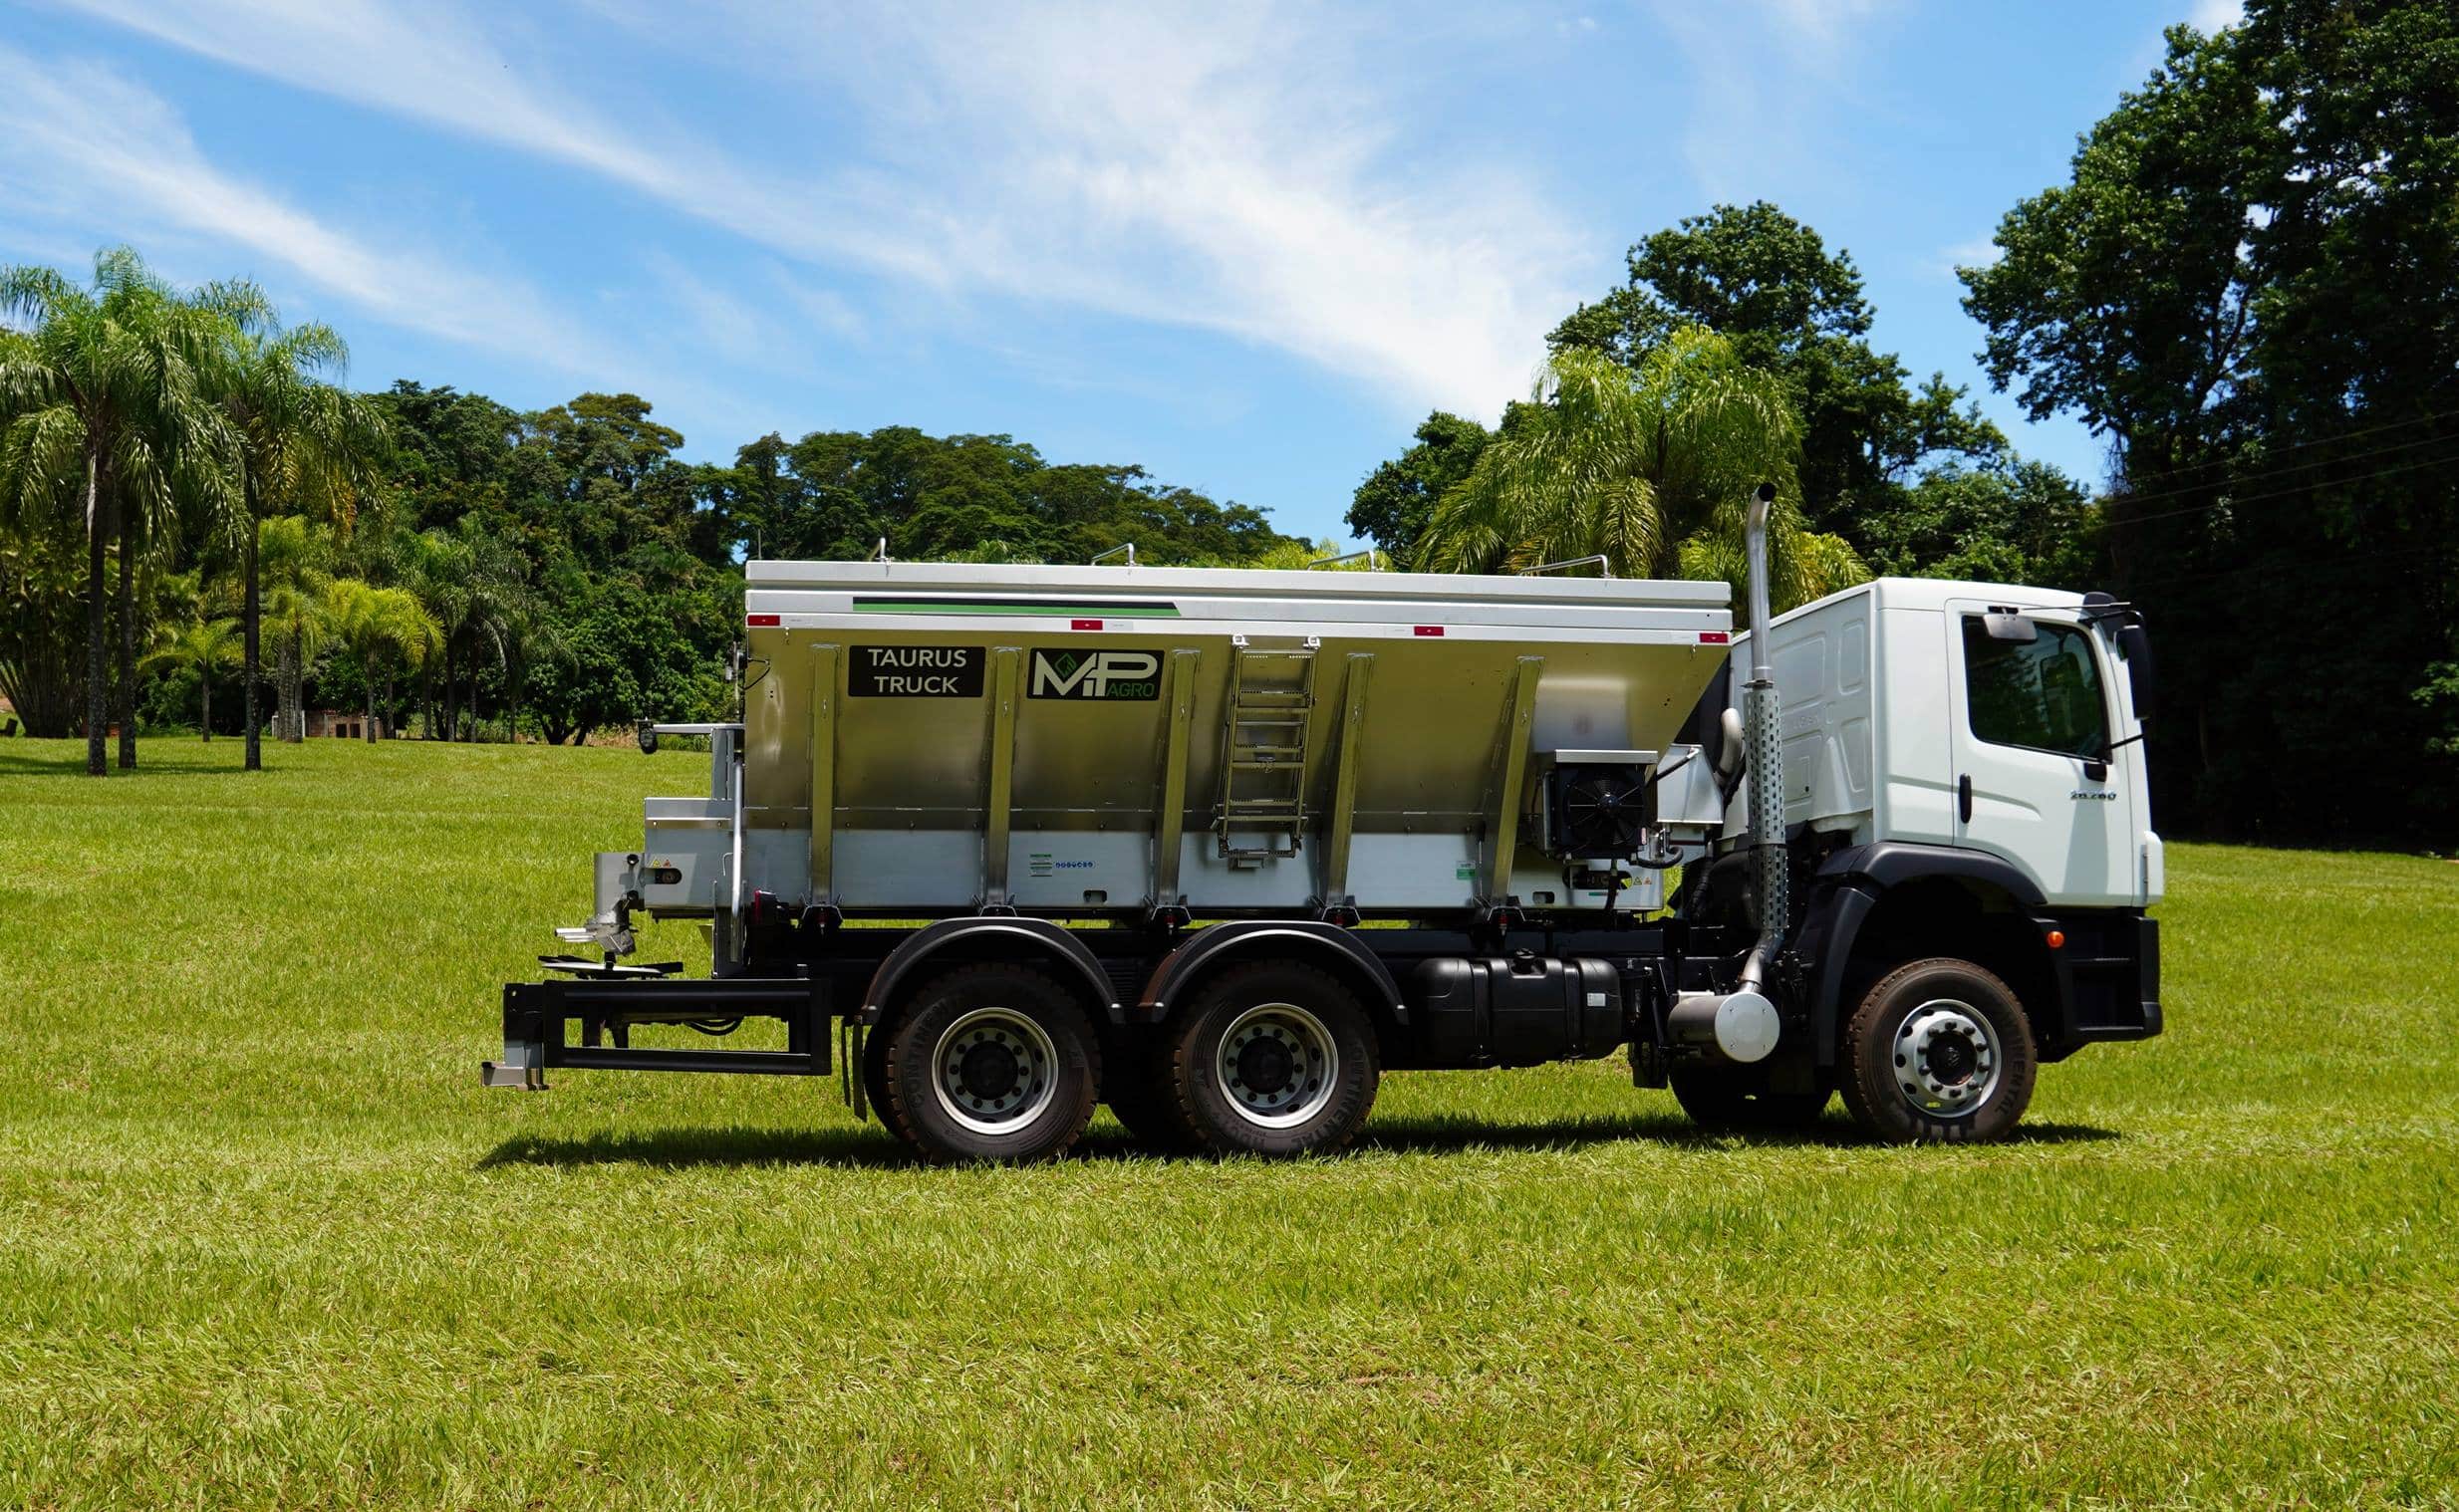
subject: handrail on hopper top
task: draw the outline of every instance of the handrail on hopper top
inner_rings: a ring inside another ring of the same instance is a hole
[[[1305,570],[1363,559],[1368,559],[1370,571],[1380,571],[1377,549],[1370,547],[1361,551],[1315,559],[1305,563]]]
[[[1126,560],[1125,565],[1130,568],[1137,566],[1136,547],[1132,541],[1123,545],[1109,549],[1092,557],[1086,565],[1097,565],[1110,558],[1124,553]]]
[[[1600,576],[1605,579],[1613,578],[1609,558],[1601,553],[1572,559],[1542,564],[1517,570],[1517,576],[1537,575],[1595,564],[1600,568]]]

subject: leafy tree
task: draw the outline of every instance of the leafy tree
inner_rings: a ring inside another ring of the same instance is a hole
[[[2459,652],[2459,498],[2448,466],[2459,447],[2459,16],[2446,5],[2254,0],[2243,25],[2212,37],[2173,28],[2164,62],[2081,140],[2068,181],[2022,202],[2001,222],[1999,263],[1965,272],[1967,307],[1987,328],[1990,372],[2036,414],[2076,413],[2109,441],[2117,474],[2103,526],[2115,587],[2154,619],[2171,694],[2151,735],[2159,806],[2173,826],[2285,838],[2396,834],[2394,811],[2446,841],[2459,833],[2459,774],[2450,757],[2459,709],[2439,693],[2436,668]],[[2345,767],[2351,732],[2362,732],[2366,783],[2316,784],[2314,773]]]
[[[140,663],[149,668],[169,667],[198,677],[200,692],[199,730],[204,741],[211,741],[211,693],[213,674],[239,662],[240,638],[236,621],[227,619],[208,622],[192,622],[182,627],[166,642],[147,653]]]
[[[1938,374],[1915,390],[1899,361],[1870,347],[1873,313],[1850,255],[1828,251],[1818,233],[1764,200],[1747,206],[1718,205],[1630,248],[1627,285],[1572,313],[1548,337],[1553,351],[1594,351],[1634,370],[1684,326],[1703,326],[1727,337],[1741,362],[1782,378],[1800,415],[1799,483],[1808,517],[1821,529],[1851,531],[1859,510],[1884,496],[1902,475],[1934,455],[1992,458],[2004,449],[2005,438]]]
[[[2046,462],[2022,461],[1978,469],[1950,466],[1934,470],[1900,492],[1893,502],[1862,517],[1861,534],[1870,544],[1870,567],[1880,575],[1920,576],[2084,590],[2099,586],[2100,514],[2080,484]]]
[[[85,616],[80,594],[83,531],[71,513],[45,511],[14,519],[0,511],[0,690],[32,736],[62,738],[75,730],[83,689],[79,640]]]
[[[1479,421],[1436,410],[1415,431],[1415,444],[1398,459],[1381,464],[1356,490],[1346,520],[1353,535],[1375,542],[1401,570],[1409,568],[1440,497],[1468,478],[1493,436]],[[1512,414],[1506,413],[1506,429]]]
[[[141,540],[163,533],[175,494],[208,501],[220,495],[227,436],[210,401],[214,368],[227,330],[229,302],[216,294],[180,297],[151,275],[134,251],[122,247],[97,256],[92,289],[81,289],[51,269],[26,265],[0,269],[0,314],[23,327],[0,350],[0,410],[9,427],[0,445],[0,496],[19,522],[68,506],[82,509],[87,555],[86,719],[90,775],[104,775],[113,682],[106,644],[111,593],[105,575],[113,544],[119,544],[121,766],[134,766],[135,654],[134,554]]]
[[[1436,571],[1487,571],[1603,554],[1615,572],[1630,576],[1739,578],[1743,518],[1751,492],[1764,481],[1779,489],[1770,536],[1775,597],[1779,610],[1866,578],[1866,571],[1843,543],[1815,537],[1801,527],[1794,465],[1800,430],[1781,383],[1744,364],[1724,338],[1696,328],[1677,331],[1646,353],[1635,373],[1599,354],[1567,350],[1553,360],[1523,423],[1487,446],[1469,477],[1437,503],[1419,556],[1420,565]]]

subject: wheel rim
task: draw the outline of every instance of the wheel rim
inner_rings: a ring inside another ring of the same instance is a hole
[[[963,1013],[941,1034],[932,1057],[932,1086],[940,1108],[958,1125],[975,1133],[994,1135],[1013,1133],[1029,1125],[1051,1105],[1056,1095],[1058,1055],[1047,1030],[1023,1012],[1002,1006],[986,1006]]]
[[[1307,1122],[1331,1101],[1339,1068],[1338,1051],[1329,1028],[1311,1011],[1293,1004],[1276,1002],[1252,1006],[1232,1021],[1221,1037],[1216,1056],[1216,1078],[1232,1112],[1243,1122],[1262,1129],[1287,1129]]]
[[[2000,1084],[2005,1059],[1998,1035],[1987,1016],[1961,1000],[1937,999],[1919,1004],[1901,1021],[1892,1052],[1895,1083],[1910,1106],[1930,1118],[1953,1119],[1971,1116],[1988,1102]]]

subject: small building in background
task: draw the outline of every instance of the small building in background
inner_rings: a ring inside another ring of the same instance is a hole
[[[328,737],[366,740],[371,720],[362,712],[325,709],[305,711],[304,716],[304,735],[308,738]],[[381,716],[372,721],[378,739],[385,738],[387,733]]]

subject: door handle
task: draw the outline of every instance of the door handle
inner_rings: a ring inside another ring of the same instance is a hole
[[[1957,786],[1959,821],[1967,824],[1972,820],[1973,806],[1973,784],[1970,774],[1964,774],[1959,777]]]

